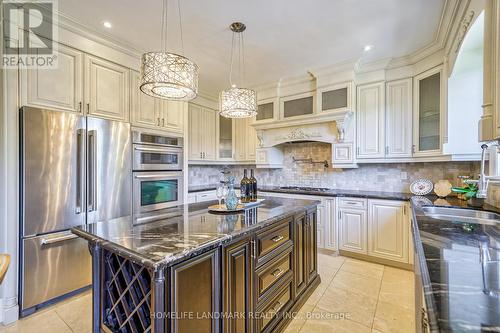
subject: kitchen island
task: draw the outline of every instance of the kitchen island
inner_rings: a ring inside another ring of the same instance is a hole
[[[216,215],[209,213],[207,208],[215,202],[179,206],[143,217],[139,221],[128,217],[74,228],[73,232],[88,241],[92,253],[93,287],[93,332],[281,332],[292,317],[288,314],[301,306],[321,281],[317,271],[316,214],[317,201],[276,198],[267,198],[260,206],[238,214]]]

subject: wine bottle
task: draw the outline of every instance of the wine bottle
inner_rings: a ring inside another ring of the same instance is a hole
[[[247,169],[244,169],[244,175],[240,183],[240,189],[241,195],[240,193],[241,201],[242,203],[246,203],[250,202],[249,192],[250,182],[248,178],[247,177]]]
[[[250,186],[252,190],[251,191],[251,201],[255,202],[256,200],[257,202],[257,181],[254,175],[254,170],[252,169],[251,168]]]

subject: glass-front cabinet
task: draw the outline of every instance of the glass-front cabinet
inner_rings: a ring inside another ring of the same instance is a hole
[[[314,108],[315,102],[314,93],[303,93],[298,95],[283,97],[280,101],[280,107],[281,119],[288,119],[298,117],[302,117],[312,115],[314,112]]]
[[[414,77],[414,137],[413,156],[429,156],[441,154],[443,142],[443,132],[445,117],[444,103],[443,76],[442,65]]]
[[[318,89],[317,95],[318,97],[318,106],[319,112],[340,112],[345,111],[352,110],[352,96],[353,82],[346,82],[338,84],[326,86]]]
[[[223,117],[219,115],[219,130],[218,137],[219,141],[218,150],[218,159],[233,159],[233,123],[232,119]]]

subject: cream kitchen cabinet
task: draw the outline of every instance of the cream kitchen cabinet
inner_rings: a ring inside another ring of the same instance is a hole
[[[338,198],[337,204],[339,249],[342,251],[360,254],[377,259],[381,259],[404,264],[413,264],[410,260],[412,253],[410,247],[410,230],[408,213],[409,207],[407,202],[403,201],[379,199]]]
[[[446,127],[445,100],[445,79],[443,73],[443,66],[438,66],[414,77],[413,86],[413,92],[414,96],[413,101],[414,105],[413,120],[413,156],[432,156],[441,155]]]
[[[324,247],[327,249],[336,251],[338,248],[338,241],[337,234],[338,236],[337,226],[336,203],[335,197],[331,199],[325,199],[325,206],[324,229],[324,243],[325,241]]]
[[[114,120],[125,121],[129,121],[129,98],[130,94],[129,77],[129,69],[108,61],[104,59],[89,55],[85,55],[85,105],[86,111],[89,115]]]
[[[140,90],[140,73],[136,71],[131,71],[131,82],[130,86],[131,106],[131,123],[136,126],[146,127],[174,132],[183,133],[184,129],[184,115],[186,111],[187,102],[175,101],[169,101],[147,95]]]
[[[388,159],[407,158],[412,157],[412,78],[406,78],[401,80],[375,83],[366,85],[358,86],[357,103],[358,110],[357,121],[357,156],[358,162],[369,162],[373,159]]]
[[[400,201],[379,200],[371,199],[368,202],[368,255],[381,258],[405,263],[409,263],[409,229],[408,224],[409,220],[406,215],[407,207],[407,203]]]
[[[385,142],[385,158],[403,158],[412,156],[412,78],[386,82],[386,87]]]
[[[257,140],[257,134],[255,128],[250,125],[254,122],[254,118],[247,118],[246,121],[246,131],[245,145],[246,143],[245,150],[245,160],[250,161],[255,161],[256,159]]]
[[[385,154],[384,140],[385,120],[385,82],[379,82],[370,84],[357,86],[357,159],[383,158]]]
[[[339,198],[338,203],[338,217],[339,241],[339,249],[351,252],[366,254],[368,253],[367,244],[367,222],[366,199],[348,198]]]
[[[140,73],[136,71],[131,71],[131,89],[130,93],[131,97],[131,121],[134,126],[157,128],[160,127],[161,123],[160,115],[162,111],[160,109],[161,105],[158,99],[145,94],[140,91]]]
[[[21,94],[21,105],[28,106],[83,113],[83,61],[84,53],[64,45],[58,45],[58,67],[54,69],[42,69],[36,68],[21,70],[20,74]]]
[[[188,154],[188,160],[216,160],[216,152],[217,148],[216,135],[217,126],[216,125],[217,112],[214,110],[196,105],[198,104],[189,103],[189,112],[188,117],[189,121],[188,128],[189,141]]]
[[[246,159],[246,150],[247,128],[247,123],[246,119],[233,119],[233,136],[234,148],[233,157],[235,160],[242,161]]]
[[[244,119],[233,119],[234,128],[233,132],[234,136],[233,143],[234,141],[234,156],[235,160],[240,161],[255,161],[256,157],[257,135],[255,130],[251,124],[254,121],[253,118],[248,118]]]

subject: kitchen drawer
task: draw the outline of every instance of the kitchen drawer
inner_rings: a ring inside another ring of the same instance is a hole
[[[291,278],[275,293],[274,297],[269,298],[262,307],[257,316],[257,332],[263,333],[272,332],[275,326],[279,321],[282,317],[284,313],[288,310],[292,301],[292,292],[293,282]]]
[[[292,274],[292,246],[286,252],[280,255],[274,259],[270,261],[257,270],[255,275],[256,281],[255,285],[256,291],[256,301],[260,302],[272,288],[274,286],[285,279],[289,278]]]
[[[268,259],[269,259],[281,251],[279,249],[283,248],[292,243],[291,238],[292,218],[288,218],[278,225],[272,228],[257,234],[256,243],[257,252],[256,256],[257,260],[257,266],[258,266]]]
[[[213,191],[201,192],[196,194],[195,196],[196,198],[196,202],[203,202],[208,201],[217,200],[216,192],[215,190]]]
[[[339,207],[343,208],[358,209],[366,209],[367,205],[367,199],[359,198],[339,198]]]

